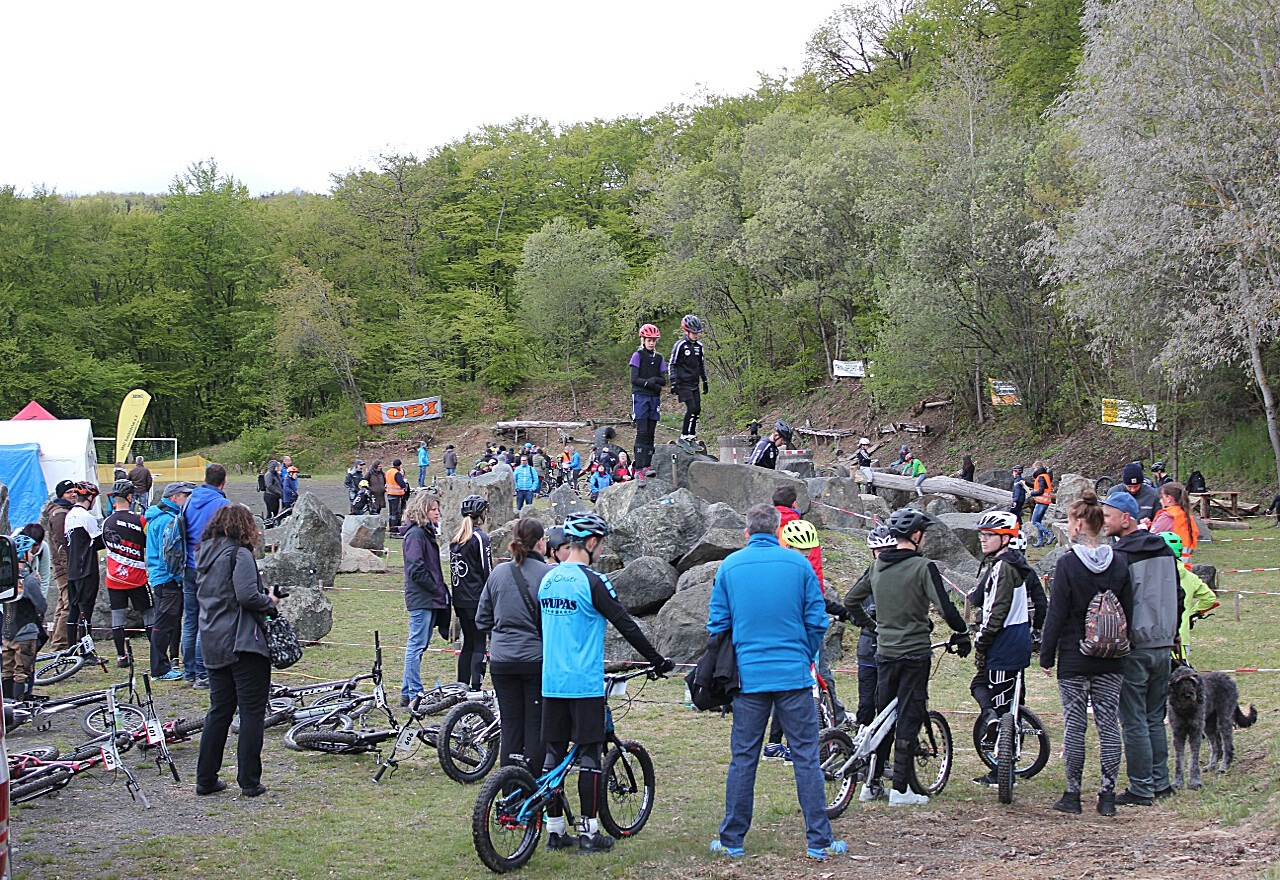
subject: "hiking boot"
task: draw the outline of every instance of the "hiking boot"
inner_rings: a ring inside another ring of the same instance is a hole
[[[998,785],[998,777],[996,771],[992,770],[985,775],[972,779],[976,785],[988,787],[993,787]]]
[[[1156,799],[1166,799],[1172,797],[1176,794],[1176,788],[1169,786],[1155,792],[1154,797]]]
[[[1132,806],[1152,806],[1155,800],[1151,797],[1143,796],[1133,794],[1130,790],[1127,789],[1114,797],[1114,803],[1117,805]]]
[[[872,781],[863,784],[859,794],[859,802],[868,803],[887,799],[887,794],[882,784],[878,781]]]
[[[889,796],[889,801],[890,805],[924,805],[929,803],[929,796],[914,792],[912,789],[908,788],[905,792],[900,792],[895,789],[890,791]]]
[[[713,855],[720,856],[724,856],[733,859],[742,858],[745,854],[744,848],[740,847],[727,847],[718,839],[711,841],[710,847],[710,851]]]
[[[399,706],[402,708],[407,708],[410,704],[411,700],[409,696],[405,695],[401,695],[399,699]]]
[[[130,659],[126,656],[118,656],[116,663],[117,668],[129,668],[131,664]]]
[[[789,748],[781,743],[769,743],[765,745],[763,752],[763,757],[767,759],[790,761],[791,757]]]
[[[1097,807],[1097,811],[1100,815],[1113,818],[1116,814],[1116,796],[1114,791],[1105,791],[1099,793]]]
[[[195,679],[193,686],[193,688],[197,689],[210,690],[210,682],[208,676],[202,676]]]
[[[578,853],[588,854],[598,852],[608,852],[613,848],[615,840],[609,835],[601,830],[591,834],[578,834]]]
[[[204,787],[197,784],[195,787],[195,794],[198,796],[206,796],[223,791],[227,788],[227,783],[223,780],[217,780],[210,786]]]
[[[806,857],[817,860],[827,860],[833,857],[843,855],[847,853],[848,849],[846,842],[842,840],[835,840],[826,847],[818,848],[808,847],[806,851]]]
[[[1058,801],[1053,804],[1053,809],[1061,812],[1073,814],[1080,814],[1082,811],[1080,793],[1064,791],[1062,796]]]
[[[579,841],[577,835],[566,832],[562,834],[553,832],[549,834],[546,848],[549,851],[554,851],[572,849],[577,849]]]
[[[241,794],[242,796],[251,798],[258,797],[266,793],[267,789],[265,785],[260,783],[250,788],[241,788]]]

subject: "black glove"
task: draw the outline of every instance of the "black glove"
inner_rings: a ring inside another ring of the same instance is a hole
[[[949,642],[950,646],[959,657],[963,658],[968,656],[972,649],[972,644],[968,631],[962,632],[954,632],[951,636]]]
[[[676,387],[677,386],[672,385],[670,389],[670,393],[673,395],[678,395],[678,391]]]
[[[709,393],[709,383],[705,378],[702,382],[702,389],[703,393]]]
[[[984,672],[986,669],[986,659],[985,652],[979,651],[974,654],[975,660],[975,669],[979,672]]]
[[[655,376],[653,381],[657,382],[657,387],[660,388],[666,384],[667,380],[665,376],[660,375],[656,377]]]
[[[653,664],[653,674],[658,677],[666,677],[666,675],[675,669],[676,665],[674,659],[667,657]]]
[[[1040,649],[1042,638],[1042,629],[1033,629],[1031,634],[1032,636],[1032,650],[1037,653]]]

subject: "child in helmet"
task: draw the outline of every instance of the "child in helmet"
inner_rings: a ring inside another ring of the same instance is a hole
[[[1185,595],[1184,609],[1180,624],[1180,642],[1173,647],[1173,657],[1176,663],[1189,664],[1187,652],[1191,631],[1196,621],[1205,617],[1207,613],[1220,604],[1213,590],[1199,577],[1186,567],[1179,565],[1178,570],[1180,584]],[[1181,556],[1184,550],[1182,539],[1176,532],[1169,531],[1159,533],[1175,554]]]
[[[488,507],[488,499],[479,495],[470,495],[463,499],[460,509],[462,520],[450,541],[450,558],[452,593],[452,602],[464,638],[457,662],[457,680],[475,689],[480,688],[485,673],[486,635],[476,627],[476,618],[481,592],[493,568],[489,535],[480,527],[485,523]]]
[[[370,490],[370,485],[369,481],[365,479],[360,479],[357,490],[351,501],[352,511],[354,515],[365,515],[369,513],[372,507],[373,501],[373,496]]]
[[[996,719],[1013,709],[1011,700],[1017,679],[1030,664],[1032,643],[1030,606],[1026,584],[1029,567],[1021,553],[1010,548],[1011,542],[1021,534],[1020,524],[1011,512],[994,510],[983,514],[976,525],[984,558],[979,567],[978,579],[983,595],[981,619],[976,635],[974,653],[976,674],[971,684],[971,692],[981,711],[989,737],[994,732]],[[995,770],[973,780],[980,785],[996,785]]]
[[[48,607],[38,574],[33,567],[36,542],[25,530],[12,536],[12,541],[17,555],[20,590],[17,597],[7,605],[4,615],[2,660],[3,680],[3,695],[6,700],[29,699],[34,683],[34,667],[40,638],[43,634],[43,617]]]
[[[99,488],[90,481],[76,482],[69,492],[73,492],[73,504],[63,521],[67,544],[67,586],[68,614],[66,626],[68,643],[73,645],[79,640],[78,627],[82,618],[88,624],[91,620],[100,584],[99,575],[98,552],[105,547],[100,524],[91,511],[99,495]]]
[[[670,371],[671,391],[687,409],[682,424],[681,441],[696,442],[697,424],[700,413],[700,403],[699,382],[703,394],[709,390],[702,345],[698,341],[705,325],[696,315],[688,314],[682,319],[681,324],[684,334],[675,344],[670,359]]]
[[[667,366],[661,355],[654,350],[661,333],[654,324],[644,324],[639,331],[640,347],[630,358],[630,372],[633,402],[632,415],[636,430],[635,453],[635,471],[637,479],[642,482],[647,476],[654,449],[654,431],[660,416],[661,390],[667,382]]]

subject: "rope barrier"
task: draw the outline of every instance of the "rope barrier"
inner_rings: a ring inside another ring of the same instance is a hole
[[[1228,592],[1237,594],[1248,595],[1280,596],[1280,592],[1255,591],[1249,590],[1242,590],[1222,587],[1218,587],[1214,592],[1221,593]]]
[[[366,588],[332,586],[324,590],[344,591],[377,592],[403,594],[403,590],[387,588]]]
[[[1269,572],[1275,572],[1280,571],[1280,567],[1269,567],[1267,568],[1241,569],[1237,570],[1223,570],[1217,573],[1222,574],[1250,573]]]
[[[1249,538],[1215,538],[1205,543],[1213,544],[1233,542],[1250,542],[1273,541],[1280,540],[1280,537],[1251,537]]]
[[[819,501],[813,500],[811,503],[844,513],[880,525],[882,524],[880,520],[873,516],[842,508]]]

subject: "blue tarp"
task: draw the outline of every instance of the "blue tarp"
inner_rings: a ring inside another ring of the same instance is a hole
[[[39,460],[40,446],[36,442],[0,446],[0,482],[7,486],[9,491],[9,522],[15,531],[30,522],[38,522],[42,508],[49,494]]]

